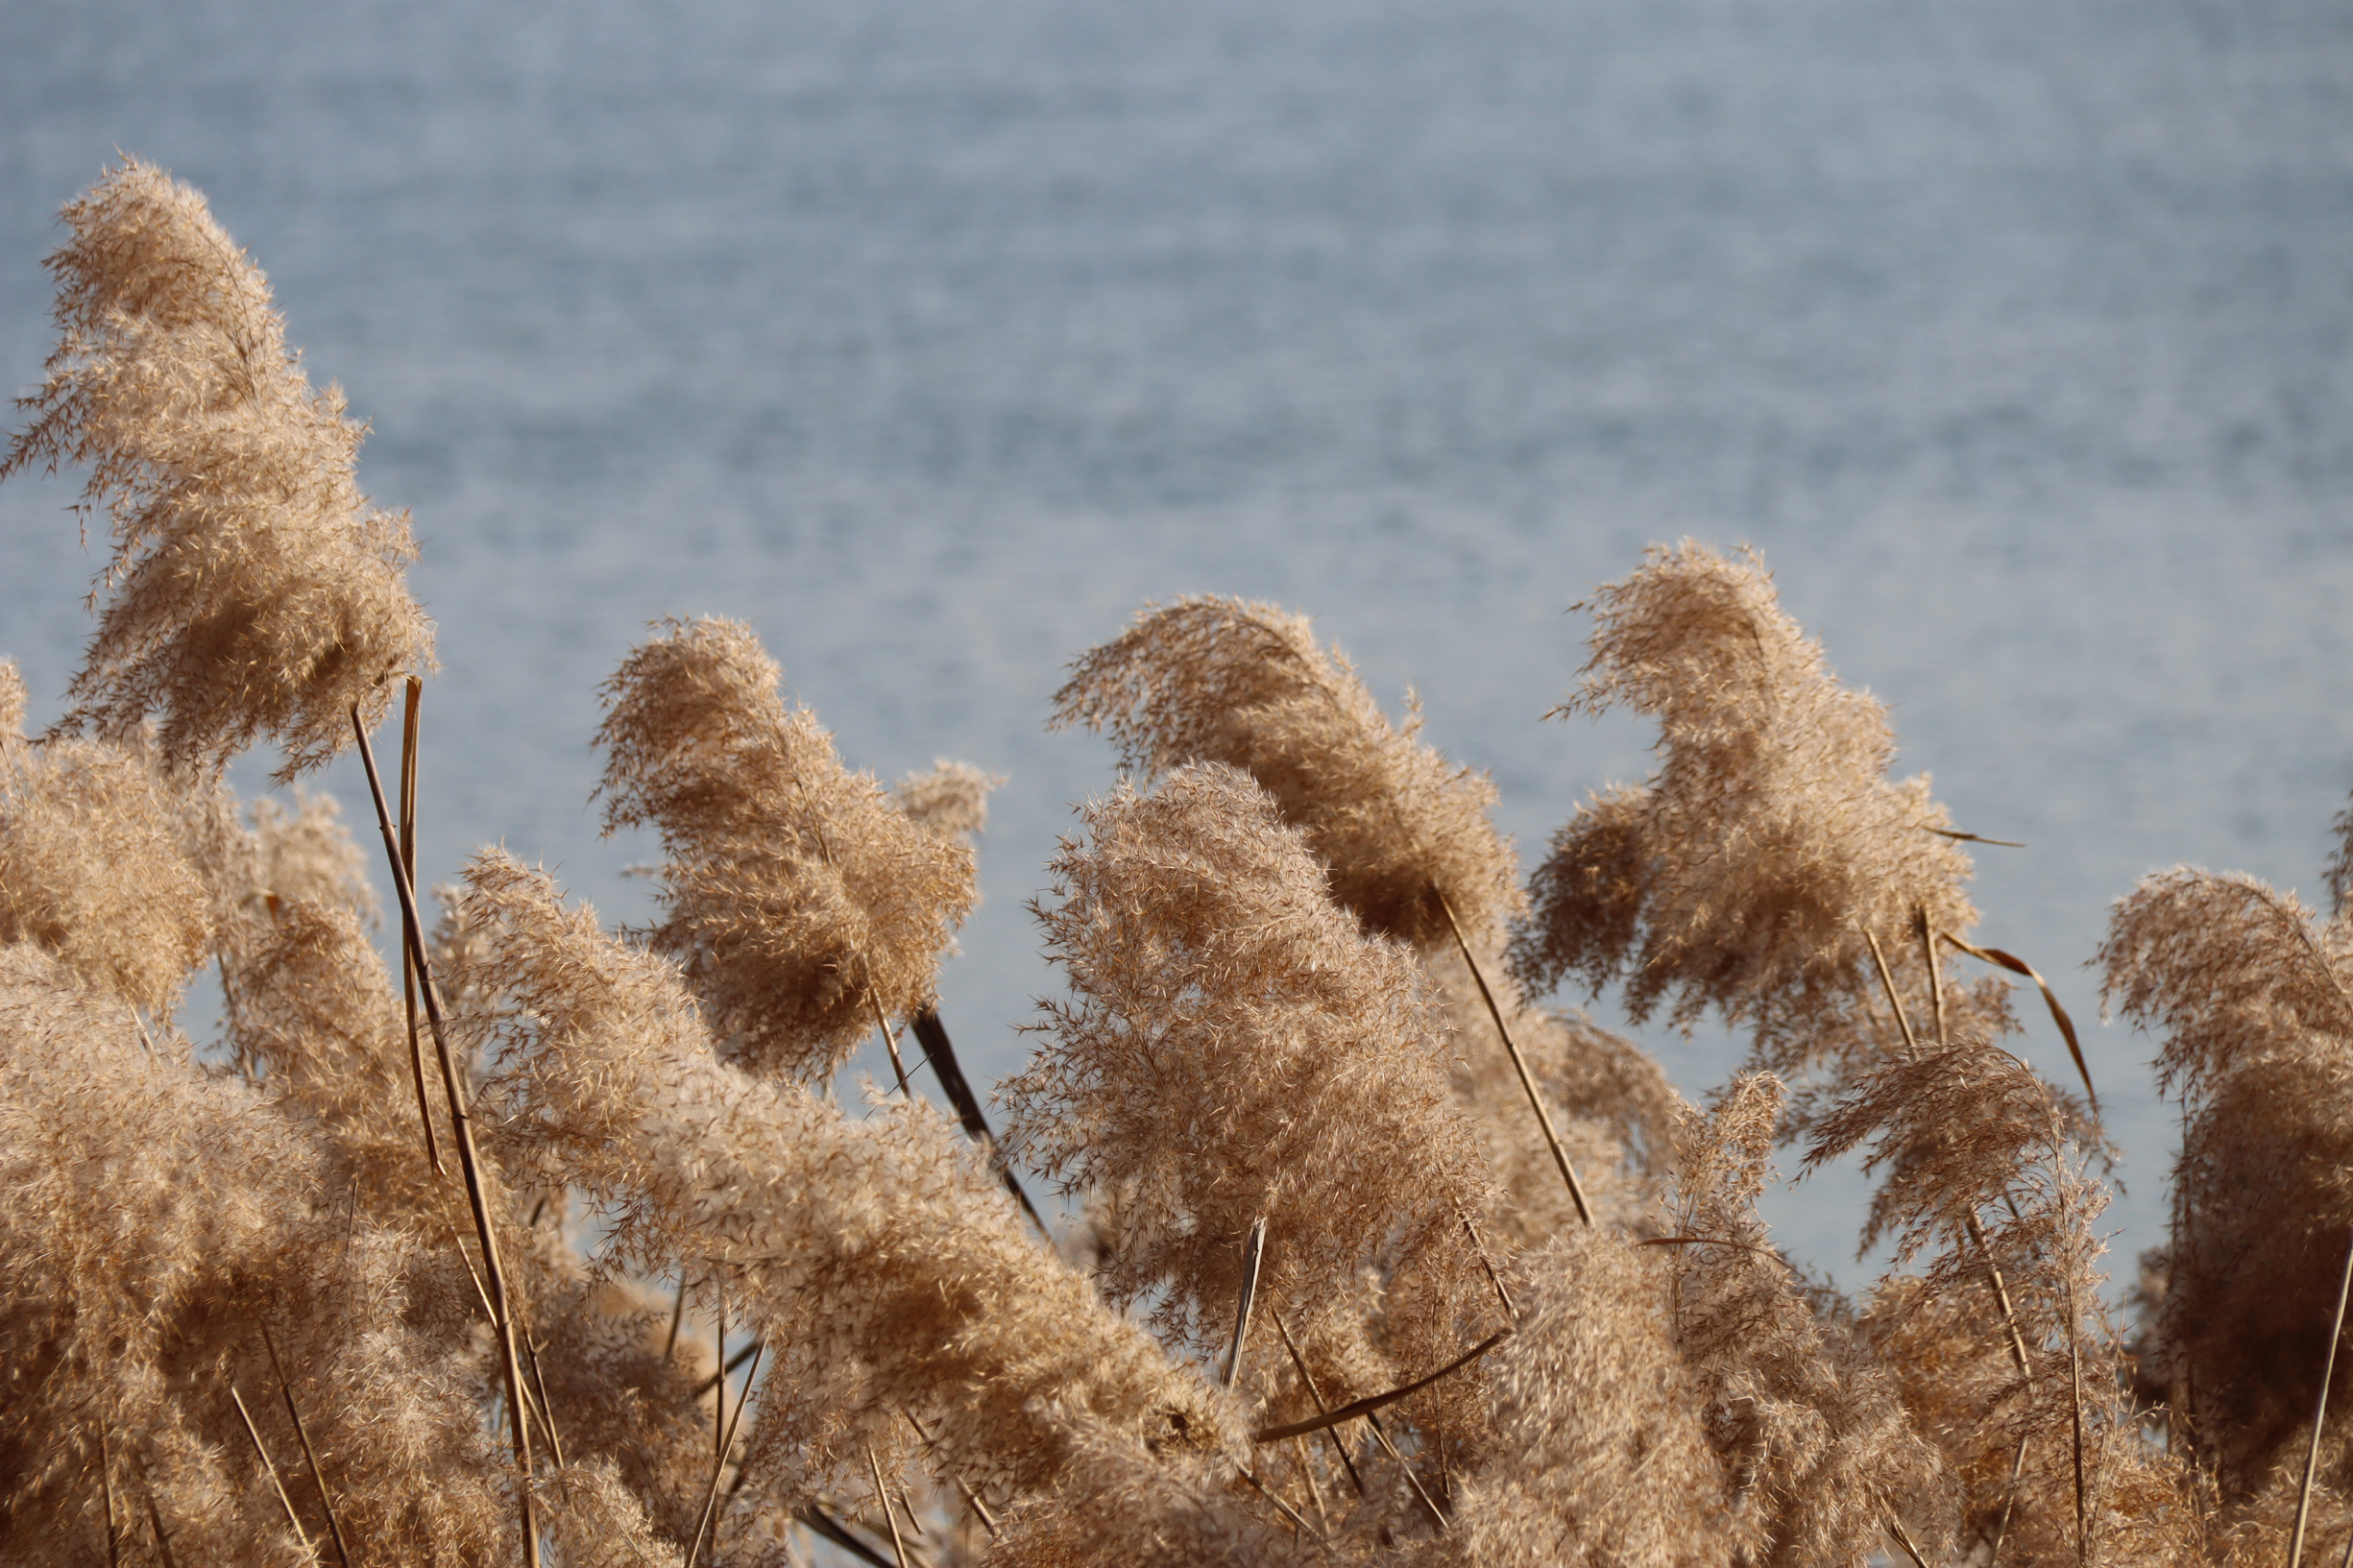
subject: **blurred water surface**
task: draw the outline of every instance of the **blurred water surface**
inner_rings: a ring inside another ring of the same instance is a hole
[[[196,183],[273,278],[294,340],[374,424],[362,481],[416,517],[444,669],[429,692],[424,854],[446,877],[484,840],[546,860],[611,919],[643,917],[645,843],[595,835],[594,688],[653,615],[716,613],[752,620],[854,762],[890,778],[947,754],[1010,774],[982,850],[987,898],[942,979],[947,1018],[982,1076],[1011,1070],[1031,997],[1053,988],[1024,910],[1073,803],[1109,782],[1102,744],[1040,730],[1061,665],[1153,595],[1242,592],[1313,612],[1390,702],[1418,687],[1435,741],[1494,773],[1504,822],[1531,856],[1586,790],[1646,769],[1635,725],[1539,722],[1574,678],[1584,625],[1564,607],[1661,539],[1756,543],[1843,676],[1894,704],[1905,770],[1929,769],[1963,827],[2032,846],[1980,855],[1983,934],[2044,967],[2080,1021],[2126,1157],[2118,1265],[2155,1240],[2172,1132],[2133,1034],[2098,1025],[2089,957],[2112,898],[2177,860],[2245,870],[2312,891],[2353,771],[2347,481],[2353,474],[2353,11],[2275,0],[1211,0],[1152,8],[1091,0],[514,4],[19,1],[0,11],[0,381],[20,392],[40,374],[55,210],[127,149]],[[69,483],[0,489],[0,640],[50,712],[78,657],[92,554],[63,513]],[[1835,1176],[1775,1197],[1771,1212],[1798,1253],[1851,1278],[1855,1182]],[[1730,1072],[1736,1046],[1650,1035],[1695,1093]],[[2065,1059],[2039,1015],[2021,1049],[2054,1068]]]

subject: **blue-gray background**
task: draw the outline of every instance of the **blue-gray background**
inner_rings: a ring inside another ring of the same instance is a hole
[[[1151,597],[1207,591],[1270,597],[1314,614],[1390,702],[1418,685],[1434,740],[1495,775],[1504,823],[1530,857],[1588,788],[1643,773],[1645,736],[1631,723],[1540,723],[1574,677],[1584,625],[1564,608],[1659,539],[1757,543],[1843,676],[1893,703],[1905,770],[1928,769],[1962,826],[2032,846],[1979,855],[1983,935],[2037,961],[2082,1022],[2126,1157],[2118,1265],[2154,1240],[2172,1126],[2149,1092],[2146,1040],[2098,1025],[2089,956],[2111,901],[2150,869],[2187,860],[2313,889],[2353,772],[2348,330],[2353,328],[2353,11],[2296,0],[1032,0],[580,4],[14,3],[0,13],[0,383],[29,390],[45,352],[53,213],[123,148],[193,181],[273,278],[294,340],[374,425],[362,482],[415,515],[444,669],[429,690],[424,853],[444,876],[486,839],[548,861],[612,919],[643,915],[645,842],[600,842],[589,806],[595,687],[652,615],[713,613],[749,618],[853,761],[890,778],[946,754],[1011,774],[983,846],[986,900],[942,979],[947,1019],[985,1077],[1012,1068],[1030,998],[1051,987],[1023,907],[1074,802],[1108,782],[1102,744],[1040,730],[1061,665]],[[78,543],[63,483],[0,490],[0,641],[51,712],[87,630],[79,600],[101,558]],[[1777,1196],[1771,1212],[1799,1254],[1852,1279],[1853,1180]],[[1720,1080],[1736,1048],[1651,1035],[1687,1089]],[[2064,1064],[2033,1012],[2026,1051]]]

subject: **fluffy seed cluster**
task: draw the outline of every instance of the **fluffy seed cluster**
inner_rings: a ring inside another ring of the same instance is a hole
[[[1222,762],[1247,772],[1264,787],[1330,870],[1332,895],[1371,929],[1423,946],[1448,940],[1443,899],[1467,929],[1478,929],[1520,907],[1513,857],[1487,819],[1495,792],[1484,776],[1456,765],[1417,739],[1418,712],[1400,729],[1388,722],[1346,660],[1326,654],[1316,642],[1307,617],[1239,600],[1197,596],[1141,611],[1127,633],[1079,658],[1055,700],[1054,723],[1109,732],[1126,766],[1149,778],[1189,762]]]
[[[665,919],[650,934],[654,949],[677,958],[737,1064],[809,1080],[830,1074],[884,1015],[911,1016],[932,1002],[938,960],[975,900],[975,861],[967,835],[982,821],[985,780],[949,771],[906,785],[922,817],[899,806],[867,775],[846,772],[813,713],[781,701],[781,671],[743,624],[711,619],[663,623],[661,634],[632,652],[605,688],[607,715],[597,736],[608,757],[602,786],[608,830],[652,824],[663,837]]]
[[[154,166],[129,159],[62,213],[72,237],[47,263],[58,277],[59,344],[40,390],[23,401],[36,417],[12,442],[0,477],[36,466],[88,465],[83,513],[106,518],[114,541],[96,634],[70,693],[78,704],[64,722],[120,735],[153,714],[165,760],[216,765],[265,735],[284,748],[283,779],[322,764],[349,743],[352,705],[372,723],[385,712],[391,677],[431,663],[431,627],[404,587],[400,569],[414,555],[406,515],[375,511],[355,488],[354,464],[364,428],[347,417],[339,390],[312,391],[287,343],[264,276],[213,220],[202,197]]]
[[[2327,918],[2252,878],[2182,869],[2152,876],[2116,906],[2100,955],[2109,1002],[2123,1016],[2163,1036],[2158,1081],[2183,1106],[2183,1142],[2173,1174],[2174,1213],[2150,1362],[2172,1405],[2183,1412],[2226,1496],[2250,1500],[2292,1480],[2303,1458],[2353,1215],[2353,929],[2342,910]],[[2333,1430],[2323,1450],[2324,1478],[2339,1494],[2353,1493],[2353,1446]]]
[[[1047,1001],[1033,1064],[1006,1088],[1013,1147],[1069,1190],[1103,1193],[1114,1218],[1095,1273],[1115,1303],[1155,1297],[1151,1319],[1169,1338],[1205,1354],[1225,1348],[1236,1314],[1243,1245],[1254,1223],[1267,1227],[1258,1290],[1270,1306],[1319,1326],[1368,1269],[1388,1282],[1390,1359],[1404,1366],[1440,1363],[1471,1342],[1455,1337],[1489,1292],[1462,1217],[1485,1213],[1491,1200],[1472,1128],[1450,1097],[1426,992],[1410,958],[1395,945],[1366,935],[1331,899],[1302,834],[1279,822],[1274,802],[1244,774],[1214,764],[1176,767],[1148,795],[1128,786],[1083,811],[1086,832],[1054,861],[1055,891],[1037,907],[1049,953],[1069,975],[1071,1000]]]
[[[1581,691],[1558,712],[1599,712],[1620,704],[1658,719],[1660,769],[1649,783],[1594,796],[1561,829],[1532,880],[1536,910],[1514,941],[1513,967],[1540,994],[1574,975],[1596,990],[1623,977],[1626,1006],[1639,1020],[1665,1002],[1672,1022],[1687,1026],[1711,1009],[1755,1032],[1759,1066],[1791,1079],[1827,1064],[1832,1084],[1889,1053],[1898,1033],[1881,1001],[1868,941],[1877,939],[1908,1008],[1926,1025],[1932,1009],[1981,1026],[2004,1022],[2000,989],[1952,992],[1938,1008],[1920,931],[1962,935],[1978,918],[1962,891],[1971,869],[1925,779],[1888,780],[1894,743],[1881,704],[1839,686],[1818,647],[1779,607],[1771,579],[1754,556],[1729,557],[1690,543],[1649,551],[1642,569],[1593,593],[1591,651]]]

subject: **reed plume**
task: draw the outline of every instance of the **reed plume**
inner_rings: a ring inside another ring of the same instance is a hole
[[[0,479],[36,466],[88,465],[80,514],[106,518],[113,551],[98,591],[99,623],[61,727],[123,735],[153,714],[165,762],[217,766],[265,735],[282,746],[281,782],[324,763],[348,742],[347,711],[381,717],[393,675],[431,664],[431,629],[400,577],[414,551],[406,515],[376,511],[355,487],[353,465],[365,429],[348,418],[339,389],[311,390],[260,272],[212,218],[202,196],[152,165],[128,158],[62,212],[70,239],[47,261],[59,283],[55,316],[61,335],[40,389],[20,402],[35,415],[0,462]]]
[[[766,1337],[779,1369],[767,1385],[753,1462],[788,1508],[888,1435],[903,1410],[922,1419],[940,1461],[976,1486],[1024,1490],[1047,1484],[1068,1462],[1075,1433],[1102,1425],[1157,1444],[1219,1446],[1232,1423],[1215,1392],[1096,1301],[1086,1283],[1024,1235],[986,1167],[929,1107],[909,1102],[855,1122],[788,1080],[751,1076],[718,1058],[678,971],[602,933],[589,912],[562,907],[547,878],[488,850],[468,868],[463,906],[484,971],[459,980],[505,1002],[496,1020],[500,1062],[484,1083],[483,1120],[512,1169],[568,1182],[601,1207],[610,1229],[602,1257],[723,1283],[736,1312]]]
[[[1371,929],[1422,947],[1449,940],[1443,900],[1467,930],[1474,932],[1520,908],[1513,856],[1487,817],[1495,793],[1488,780],[1419,742],[1418,710],[1400,727],[1390,724],[1344,656],[1328,655],[1316,642],[1308,617],[1236,599],[1195,597],[1143,608],[1124,635],[1079,658],[1055,697],[1052,726],[1108,731],[1126,766],[1149,781],[1187,762],[1222,762],[1249,774],[1275,801],[1285,822],[1303,831],[1310,850],[1329,867],[1331,896]]]
[[[633,651],[604,688],[607,713],[596,738],[608,754],[602,784],[606,832],[651,823],[664,839],[664,920],[648,933],[655,950],[676,957],[734,1064],[811,1081],[831,1075],[880,1015],[910,1016],[933,1001],[937,963],[975,898],[974,854],[960,831],[928,832],[864,774],[847,773],[811,711],[786,707],[777,692],[782,673],[740,622],[661,622],[661,634]],[[967,816],[976,808],[970,780],[937,783],[926,798],[943,809],[954,799]]]
[[[0,744],[0,942],[31,942],[53,953],[79,978],[152,1014],[169,1015],[188,974],[204,961],[214,934],[213,913],[199,871],[183,851],[180,803],[135,736],[126,745],[74,738]]]
[[[1754,1202],[1770,1178],[1770,1154],[1785,1090],[1768,1074],[1748,1072],[1724,1088],[1710,1112],[1687,1111],[1665,1245],[1673,1254],[1670,1329],[1699,1387],[1708,1436],[1731,1481],[1733,1538],[1736,1552],[1759,1564],[1848,1564],[1878,1549],[1893,1527],[1932,1551],[1949,1535],[1953,1487],[1938,1454],[1914,1428],[1891,1379],[1843,1319],[1834,1298],[1811,1287],[1773,1246]]]
[[[2341,906],[2327,918],[2252,878],[2182,869],[2151,876],[2115,907],[2099,956],[2108,1004],[2163,1040],[2157,1061],[2159,1086],[2182,1105],[2182,1143],[2172,1174],[2173,1216],[2156,1339],[2171,1381],[2170,1401],[2230,1504],[2244,1504],[2268,1485],[2291,1453],[2300,1466],[2310,1433],[2341,1267],[2353,1218],[2353,1122],[2344,1112],[2353,1080],[2353,930]],[[2344,1436],[2348,1395],[2333,1389],[2319,1479],[2339,1492],[2353,1491],[2353,1447]]]
[[[1498,1351],[1491,1370],[1497,1434],[1492,1459],[1466,1484],[1460,1560],[1525,1568],[1563,1563],[1603,1568],[1710,1568],[1734,1561],[1726,1478],[1702,1424],[1700,1389],[1669,1334],[1668,1266],[1609,1232],[1568,1226],[1524,1264],[1529,1297],[1516,1337]]]
[[[0,750],[21,740],[27,707],[27,691],[20,673],[12,661],[0,660]]]
[[[1267,1224],[1262,1297],[1306,1320],[1313,1339],[1367,1269],[1384,1281],[1384,1321],[1374,1337],[1399,1371],[1443,1363],[1470,1343],[1459,1328],[1488,1313],[1489,1288],[1461,1216],[1487,1212],[1490,1190],[1471,1126],[1450,1100],[1428,995],[1410,957],[1393,943],[1369,935],[1332,900],[1304,834],[1280,823],[1274,801],[1236,769],[1207,763],[1175,767],[1149,795],[1126,785],[1081,811],[1085,832],[1052,862],[1053,891],[1034,906],[1051,956],[1069,977],[1070,999],[1046,1001],[1031,1065],[1004,1087],[1012,1147],[1067,1191],[1105,1193],[1117,1217],[1095,1276],[1114,1305],[1152,1301],[1150,1319],[1164,1339],[1205,1355],[1224,1349],[1235,1317],[1239,1246],[1255,1222]]]
[[[972,764],[940,758],[930,770],[907,775],[888,792],[891,799],[910,819],[935,835],[961,837],[967,841],[986,828],[988,796],[1007,783],[1005,775],[991,774]]]
[[[1659,770],[1649,783],[1594,796],[1560,830],[1531,881],[1535,911],[1513,942],[1513,968],[1532,992],[1544,993],[1573,975],[1596,990],[1624,977],[1623,1003],[1638,1022],[1665,1005],[1670,1023],[1688,1027],[1710,1010],[1755,1034],[1754,1065],[1793,1083],[1798,1121],[1819,1105],[1822,1086],[1870,1067],[1898,1048],[1898,1029],[1880,1005],[1868,941],[1878,939],[1907,1006],[1925,1020],[1934,1004],[1917,931],[1963,935],[1978,919],[1962,889],[1972,870],[1925,778],[1888,780],[1894,742],[1881,703],[1837,684],[1817,645],[1779,607],[1772,581],[1753,553],[1733,558],[1688,543],[1650,549],[1640,570],[1593,592],[1594,628],[1581,689],[1555,715],[1627,707],[1659,719]],[[2000,983],[1946,989],[1940,1009],[1953,1027],[2000,1028],[2009,1018]]]
[[[175,1031],[143,1041],[122,1004],[84,988],[39,951],[19,943],[0,953],[0,1361],[10,1369],[12,1419],[0,1440],[0,1556],[34,1562],[104,1557],[101,1475],[153,1510],[178,1561],[282,1562],[301,1554],[238,1422],[230,1390],[274,1387],[258,1326],[270,1324],[295,1382],[345,1530],[383,1560],[478,1560],[511,1540],[508,1479],[478,1419],[487,1368],[462,1315],[432,1308],[463,1275],[419,1247],[412,1235],[340,1213],[344,1194],[309,1148],[302,1120],[237,1078],[205,1071]],[[255,1413],[273,1446],[291,1458],[294,1438],[266,1403]],[[324,1541],[325,1521],[308,1494],[297,1505],[306,1533]]]

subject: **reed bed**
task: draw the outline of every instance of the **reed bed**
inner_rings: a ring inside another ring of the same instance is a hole
[[[50,732],[26,736],[22,681],[0,670],[0,1562],[32,1564],[1162,1564],[1592,1565],[2223,1564],[2353,1560],[2353,1435],[2336,1356],[2353,1262],[2353,815],[2324,913],[2248,879],[2175,869],[2120,900],[2098,959],[2110,1006],[2149,1032],[2183,1127],[2168,1244],[2142,1259],[2135,1318],[2111,1314],[2099,1231],[2111,1154],[2070,1022],[2031,966],[1978,936],[1968,845],[1922,779],[1893,779],[1886,710],[1838,681],[1753,555],[1662,546],[1590,597],[1591,653],[1570,712],[1625,707],[1657,722],[1657,771],[1576,807],[1531,873],[1492,824],[1492,785],[1390,717],[1302,615],[1230,599],[1147,605],[1122,636],[1077,658],[1049,719],[1107,733],[1117,768],[1052,863],[1031,912],[1065,990],[1039,1004],[1030,1062],[986,1107],[955,1060],[934,980],[969,908],[992,776],[953,762],[888,787],[851,767],[745,625],[664,621],[603,685],[606,825],[660,835],[660,922],[617,931],[520,858],[486,848],[423,902],[413,779],[432,629],[404,587],[408,528],[355,489],[359,430],[305,380],[261,275],[185,185],[130,159],[64,211],[55,356],[0,471],[73,465],[113,541],[88,657]],[[1861,1239],[1894,1262],[1851,1296],[1792,1266],[1755,1207],[1776,1171],[1854,1153],[1876,1184]],[[1750,1038],[1742,1071],[1693,1104],[1639,1047],[1546,1000],[1563,987]],[[234,795],[225,766],[265,744],[287,784],[356,745],[377,829],[355,836],[324,798]],[[2055,1079],[2027,1064],[2015,983],[2036,985],[2073,1063]],[[836,1102],[837,1069],[879,1031],[898,1071],[861,1109]],[[220,987],[219,1037],[192,1040],[175,1020],[192,985]],[[404,693],[400,755],[378,758],[375,731]],[[1050,1234],[1026,1183],[1067,1200]],[[378,839],[394,908],[368,891]]]

